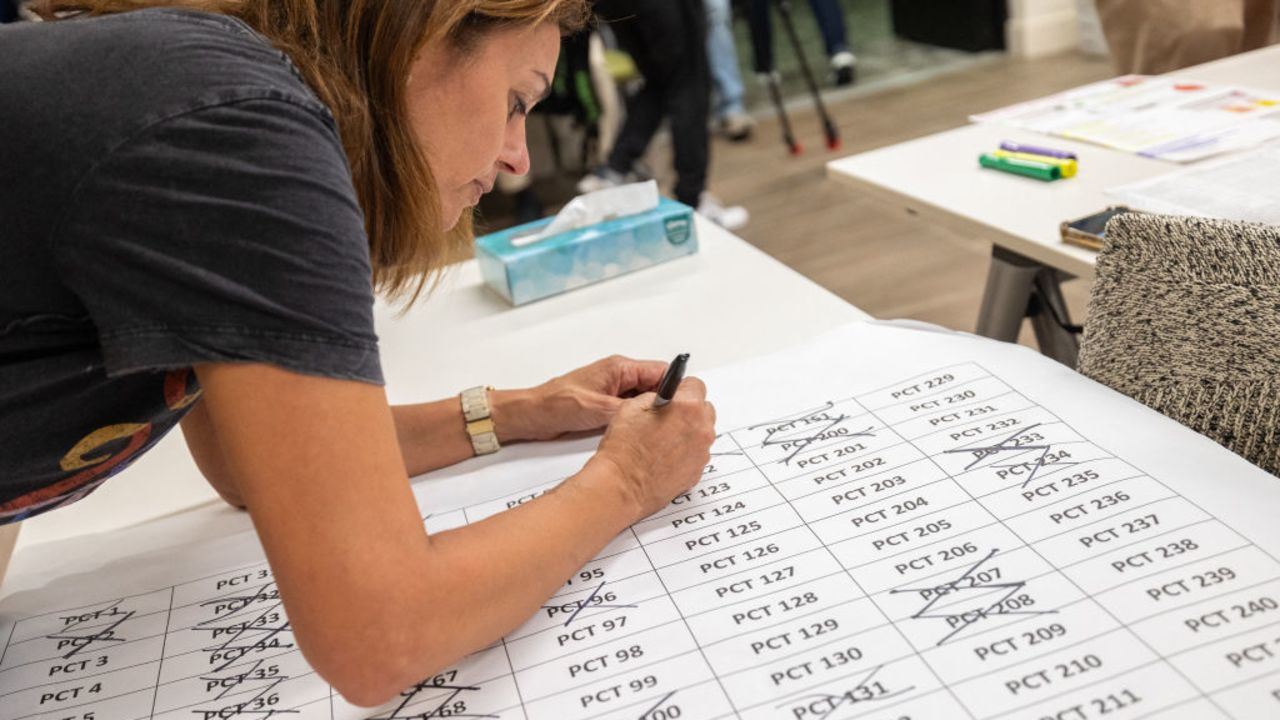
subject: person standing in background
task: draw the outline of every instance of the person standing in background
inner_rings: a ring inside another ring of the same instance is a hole
[[[810,5],[819,28],[836,86],[846,86],[852,84],[856,76],[856,56],[852,53],[848,44],[844,13],[838,0],[810,0]],[[753,48],[755,71],[758,75],[768,76],[777,70],[773,55],[772,26],[770,12],[770,0],[750,0],[749,15]]]
[[[716,96],[715,113],[717,128],[723,136],[732,141],[739,142],[749,139],[755,124],[753,119],[746,114],[743,102],[744,91],[732,28],[732,11],[730,0],[705,0],[708,27],[707,36],[708,59]]]
[[[1117,70],[1121,73],[1158,74],[1260,48],[1276,41],[1280,0],[1096,0],[1099,18]]]
[[[674,199],[696,209],[698,213],[731,231],[744,226],[750,217],[745,208],[725,205],[706,191],[709,156],[710,83],[707,56],[707,16],[702,0],[598,0],[594,6],[596,14],[608,23],[623,50],[631,56],[644,79],[643,88],[627,102],[627,117],[605,164],[582,179],[576,188],[584,193],[624,184],[637,161],[645,154],[664,117],[670,121],[676,175]]]

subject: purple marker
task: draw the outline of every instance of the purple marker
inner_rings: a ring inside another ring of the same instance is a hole
[[[1063,159],[1077,159],[1076,153],[1071,152],[1018,143],[1010,141],[1001,141],[1000,149],[1011,152],[1016,152],[1032,154]]]

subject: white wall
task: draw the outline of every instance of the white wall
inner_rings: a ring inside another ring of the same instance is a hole
[[[1050,55],[1077,48],[1079,44],[1080,32],[1077,0],[1008,0],[1008,17],[1005,28],[1006,45],[1010,54],[1017,57],[1033,58]]]

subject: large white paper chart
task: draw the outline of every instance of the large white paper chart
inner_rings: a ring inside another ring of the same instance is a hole
[[[108,565],[11,596],[0,607],[0,714],[4,719],[162,720],[418,718],[620,719],[777,718],[789,720],[1015,718],[1058,720],[1280,718],[1280,481],[1180,426],[1027,350],[965,336],[861,323],[805,347],[707,375],[723,419],[711,462],[697,486],[614,540],[517,631],[373,711],[350,706],[307,666],[295,643],[262,552],[247,535]],[[559,479],[543,475],[536,485],[497,499],[450,508],[432,503],[430,481],[420,490],[429,531],[477,521],[533,498]],[[554,467],[546,458],[494,464],[452,478],[470,486]]]

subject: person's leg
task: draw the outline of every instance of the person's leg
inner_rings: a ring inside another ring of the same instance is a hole
[[[766,74],[774,72],[775,68],[773,53],[772,33],[769,0],[750,0],[748,7],[748,21],[752,43],[754,72],[758,74]]]
[[[706,49],[706,13],[702,0],[671,0],[659,3],[646,0],[635,12],[644,14],[644,22],[633,26],[637,33],[625,39],[619,34],[619,42],[630,52],[629,44],[662,49],[653,53],[638,52],[637,63],[646,80],[646,91],[653,90],[661,99],[662,112],[670,118],[675,169],[678,176],[674,194],[677,200],[699,209],[711,219],[727,227],[742,226],[747,220],[747,211],[738,207],[726,208],[703,194],[706,185],[710,141],[708,127],[710,82]]]
[[[624,108],[622,95],[613,79],[610,75],[606,64],[604,43],[598,33],[592,31],[590,35],[588,59],[592,87],[600,107],[600,117],[598,131],[598,144],[590,160],[590,165],[599,165],[606,162],[608,154],[615,144],[626,114]]]
[[[810,0],[810,5],[823,38],[825,48],[837,85],[843,86],[852,83],[854,79],[856,58],[849,48],[844,12],[837,0]]]
[[[670,28],[674,35],[669,36],[670,61],[668,91],[665,98],[667,114],[670,120],[677,180],[674,193],[677,200],[697,208],[706,184],[710,141],[708,130],[710,80],[706,50],[706,13],[701,0],[675,0],[673,4],[682,16]]]
[[[662,89],[647,81],[644,87],[626,102],[627,113],[617,139],[609,153],[606,164],[610,169],[625,175],[646,152],[661,123],[663,102]]]
[[[621,48],[631,56],[644,79],[643,89],[627,101],[627,114],[617,139],[608,155],[607,166],[615,172],[625,175],[636,161],[643,157],[662,120],[665,103],[667,69],[660,53],[654,49],[662,49],[662,45],[653,43],[653,39],[662,37],[664,29],[670,26],[666,4],[642,0],[600,0],[595,6],[597,14],[608,22]]]
[[[707,18],[707,48],[709,67],[717,96],[716,115],[722,119],[731,114],[740,114],[744,112],[743,100],[744,90],[738,66],[732,27],[732,14],[729,0],[704,0]]]
[[[840,52],[849,50],[844,13],[837,0],[810,0],[810,4],[823,39],[826,52],[829,57],[835,55]]]

